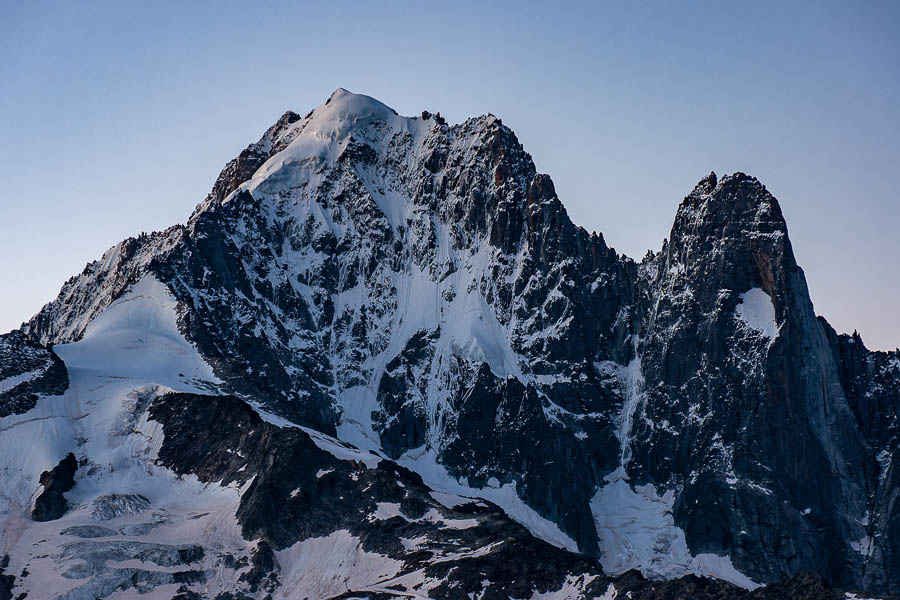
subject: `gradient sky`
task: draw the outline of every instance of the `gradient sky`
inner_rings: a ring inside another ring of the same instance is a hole
[[[63,281],[122,238],[184,221],[208,191],[221,167],[290,108],[302,114],[324,101],[338,86],[376,97],[405,115],[439,111],[452,122],[492,111],[514,129],[542,172],[550,173],[575,223],[603,233],[613,247],[637,259],[668,235],[678,203],[707,172],[743,171],[758,177],[781,201],[799,264],[804,267],[816,309],[840,331],[858,329],[869,347],[887,349],[900,343],[900,2],[686,2],[482,3],[293,3],[23,2],[0,0],[0,295],[0,332],[16,327],[56,295]]]

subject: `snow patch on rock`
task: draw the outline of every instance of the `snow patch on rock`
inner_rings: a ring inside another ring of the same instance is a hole
[[[306,539],[276,553],[277,562],[284,567],[281,576],[282,585],[274,594],[274,598],[296,598],[298,591],[311,598],[328,598],[340,595],[350,590],[367,590],[370,586],[396,576],[403,566],[403,562],[375,553],[365,551],[358,539],[345,530],[338,530],[325,537]]]
[[[317,447],[329,453],[336,458],[351,461],[363,463],[369,469],[376,468],[382,458],[371,452],[361,450],[339,440],[308,428],[300,427],[306,432]]]
[[[616,434],[621,444],[620,467],[605,477],[606,484],[597,491],[590,504],[599,537],[600,561],[604,571],[612,575],[620,575],[635,568],[651,579],[670,579],[692,574],[722,579],[748,589],[760,586],[735,569],[730,558],[709,554],[692,555],[688,549],[684,532],[674,524],[673,511],[676,491],[670,489],[660,496],[652,484],[633,487],[628,481],[626,469],[632,457],[631,442],[635,418],[645,397],[645,384],[640,355],[640,340],[636,335],[632,340],[634,356],[626,367],[609,361],[594,364],[600,374],[617,378],[623,395],[623,403],[616,421]]]
[[[431,497],[447,508],[454,508],[469,503],[473,503],[484,506],[476,499],[443,492],[432,491],[430,493]]]
[[[733,565],[730,558],[709,554],[692,555],[688,549],[684,532],[674,524],[673,512],[675,493],[671,489],[660,496],[653,484],[631,487],[622,468],[606,477],[608,483],[600,489],[591,501],[591,508],[597,527],[603,570],[612,575],[620,575],[631,569],[637,569],[650,579],[670,579],[692,574],[725,580],[747,589],[754,589],[760,585],[738,571]]]
[[[758,332],[770,340],[774,340],[778,336],[779,328],[776,322],[775,310],[770,296],[760,288],[753,288],[741,294],[741,302],[735,309],[735,318],[751,329]]]
[[[30,381],[45,371],[41,370],[33,370],[16,375],[0,380],[0,393],[8,391],[23,383]]]
[[[578,547],[574,540],[563,532],[558,525],[540,516],[537,512],[522,501],[517,492],[515,483],[510,483],[497,487],[473,488],[451,476],[443,466],[437,463],[433,450],[429,451],[423,447],[406,453],[397,461],[402,465],[414,471],[422,477],[424,482],[434,490],[448,494],[481,498],[497,505],[511,518],[526,527],[534,536],[558,547],[574,552],[578,552]]]
[[[535,592],[531,597],[531,600],[579,600],[586,597],[584,590],[590,583],[596,579],[596,576],[588,575],[574,576],[567,576],[560,589],[544,593]],[[617,592],[614,585],[610,583],[603,596],[598,597],[597,600],[614,600],[617,596]]]

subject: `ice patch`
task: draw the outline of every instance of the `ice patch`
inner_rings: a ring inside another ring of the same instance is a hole
[[[620,575],[631,569],[638,569],[650,579],[673,579],[690,573],[725,580],[747,589],[753,589],[760,586],[734,568],[730,558],[709,554],[690,555],[683,530],[675,526],[672,514],[675,496],[671,489],[660,497],[653,485],[631,487],[625,478],[624,471],[621,469],[607,477],[608,483],[598,491],[590,503],[597,528],[603,570],[612,575]]]
[[[865,556],[871,556],[874,550],[874,540],[868,536],[864,536],[859,540],[855,542],[850,542],[850,546],[857,552]]]
[[[430,509],[423,518],[428,521],[438,524],[442,524],[444,528],[453,529],[466,529],[478,526],[478,522],[477,519],[451,519],[447,518],[435,509]]]
[[[426,512],[424,516],[417,519],[409,517],[402,512],[400,504],[389,502],[380,502],[376,504],[376,510],[369,517],[370,521],[380,520],[381,521],[388,520],[397,517],[409,522],[427,521],[441,525],[445,528],[450,529],[466,529],[478,526],[479,523],[477,519],[453,519],[445,517],[441,512],[433,508]]]
[[[2,393],[12,389],[22,383],[30,381],[43,372],[42,370],[35,370],[16,375],[0,380],[0,393]]]
[[[378,434],[374,432],[371,414],[381,408],[376,399],[376,393],[373,386],[355,386],[341,391],[338,403],[342,409],[340,422],[337,428],[338,437],[342,440],[360,448],[374,450],[380,446],[380,440]]]
[[[418,473],[427,485],[436,491],[455,495],[470,496],[485,499],[497,505],[511,518],[526,527],[534,536],[558,547],[574,552],[578,551],[577,544],[569,536],[562,532],[558,525],[542,517],[533,509],[524,503],[518,495],[514,483],[508,483],[499,487],[472,488],[451,477],[444,467],[436,462],[433,451],[428,451],[423,447],[408,452],[398,459],[400,464]]]
[[[395,576],[403,566],[403,562],[363,550],[358,539],[345,530],[338,530],[325,537],[306,539],[276,553],[277,562],[285,569],[280,574],[282,585],[274,594],[273,598],[329,598],[343,594],[350,590],[365,590],[369,586]]]
[[[316,171],[316,165],[328,162],[334,165],[344,148],[343,142],[353,133],[363,135],[367,130],[375,128],[378,122],[384,122],[391,130],[413,132],[422,126],[421,121],[400,116],[392,109],[370,97],[338,88],[327,102],[316,108],[310,116],[292,125],[299,132],[285,149],[269,158],[240,189],[248,190],[256,196],[257,191],[276,193],[282,186],[299,183],[296,178],[309,177],[309,173]],[[382,136],[387,140],[391,136]]]
[[[614,584],[610,583],[607,588],[603,596],[601,596],[599,600],[615,600],[618,596],[618,592],[615,587]]]
[[[776,321],[775,309],[770,296],[760,288],[754,288],[741,295],[741,302],[735,309],[735,317],[749,328],[758,332],[773,341],[778,335],[779,331]]]
[[[464,504],[471,503],[475,503],[481,505],[476,499],[443,492],[432,491],[429,495],[444,506],[451,509]]]
[[[308,434],[317,447],[329,453],[338,459],[364,463],[367,468],[376,468],[382,459],[378,456],[370,452],[353,447],[341,441],[311,429],[304,427],[299,427]]]
[[[220,381],[178,329],[176,312],[177,302],[166,287],[152,276],[148,275],[131,287],[128,293],[113,303],[88,324],[82,339],[78,343],[55,345],[54,350],[65,363],[70,373],[110,377],[127,377],[155,383],[177,390],[209,393]]]
[[[567,576],[561,588],[557,590],[544,593],[534,592],[531,597],[531,600],[579,600],[585,597],[584,590],[597,576],[592,575],[567,575]],[[617,591],[611,582],[604,594],[595,600],[614,600],[617,596]]]
[[[147,407],[156,394],[171,391],[211,393],[218,382],[211,369],[176,328],[176,303],[163,284],[147,275],[87,325],[81,342],[57,345],[54,349],[67,366],[70,387],[60,396],[43,396],[29,412],[0,419],[0,455],[4,458],[0,474],[0,555],[10,554],[10,572],[27,569],[41,576],[22,579],[29,597],[51,598],[71,593],[90,598],[102,575],[88,581],[63,577],[56,561],[61,549],[78,532],[106,533],[115,529],[119,536],[140,536],[142,542],[174,546],[204,540],[204,544],[241,557],[250,552],[234,515],[240,500],[238,489],[200,483],[194,475],[181,477],[153,463],[163,438],[161,425],[147,419]],[[31,521],[27,512],[41,472],[54,466],[70,450],[80,461],[75,487],[65,495],[71,507],[59,520],[41,523]],[[235,588],[237,575],[234,582],[226,579],[210,583],[211,594]],[[170,597],[175,590],[163,585],[147,592],[146,598]],[[215,568],[216,553],[209,553],[198,567],[202,570]],[[99,528],[91,516],[101,516],[109,530]],[[121,592],[124,598],[136,590]]]
[[[395,517],[399,517],[405,520],[409,520],[402,512],[398,503],[382,502],[378,502],[376,505],[376,511],[371,516],[371,520],[387,520]]]

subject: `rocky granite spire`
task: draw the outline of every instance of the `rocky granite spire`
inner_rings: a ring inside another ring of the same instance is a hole
[[[714,174],[703,179],[679,207],[668,245],[642,266],[645,308],[639,335],[645,390],[630,437],[634,459],[629,469],[638,478],[681,491],[675,506],[675,521],[684,528],[691,549],[728,554],[742,571],[763,580],[826,567],[833,579],[847,585],[859,580],[862,558],[852,545],[865,536],[866,492],[863,464],[865,442],[843,389],[825,332],[814,313],[802,271],[796,264],[779,204],[757,179],[739,173],[717,180]]]

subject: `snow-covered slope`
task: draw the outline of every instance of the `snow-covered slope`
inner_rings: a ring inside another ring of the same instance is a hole
[[[560,562],[523,582],[510,582],[501,575],[477,581],[480,590],[513,585],[548,593],[564,585],[583,593],[601,573],[591,562],[536,541],[494,507],[458,496],[435,496],[418,480],[366,452],[349,448],[318,432],[269,425],[240,399],[215,397],[221,383],[176,326],[175,300],[164,286],[148,274],[89,323],[80,341],[54,347],[69,371],[69,386],[61,396],[42,396],[32,410],[0,420],[0,455],[2,459],[0,555],[9,557],[4,569],[18,575],[14,592],[36,597],[75,599],[117,597],[131,589],[145,598],[170,598],[179,593],[200,593],[209,598],[231,592],[282,598],[337,596],[351,589],[366,591],[401,585],[422,594],[455,578],[431,573],[442,564],[456,565],[521,546],[538,559]],[[46,491],[37,476],[63,462],[70,451],[77,459],[73,487],[64,491],[65,508],[50,519],[39,523],[30,518],[33,505]],[[284,498],[271,498],[279,480]],[[434,548],[431,560],[421,556],[424,548]],[[574,588],[566,580],[575,574],[581,579]],[[306,513],[331,511],[331,519]],[[204,426],[214,428],[219,437],[204,432]],[[182,450],[181,443],[190,445],[194,454]],[[295,530],[286,540],[285,528]],[[274,509],[279,517],[264,514]]]
[[[680,206],[669,242],[638,265],[570,221],[548,176],[540,174],[511,131],[491,114],[451,126],[437,115],[406,118],[374,99],[340,89],[305,117],[289,112],[226,167],[186,225],[124,241],[65,284],[59,296],[25,326],[0,383],[16,393],[0,437],[35,449],[10,453],[9,522],[20,532],[16,553],[41,535],[27,517],[45,470],[41,511],[83,524],[90,498],[107,493],[144,498],[177,521],[190,509],[166,505],[171,486],[193,485],[194,513],[216,515],[209,536],[232,558],[184,562],[184,589],[259,595],[294,586],[333,596],[350,584],[373,595],[390,580],[410,593],[453,597],[452,587],[480,595],[493,588],[518,597],[569,590],[607,592],[598,564],[614,575],[634,568],[655,579],[703,575],[750,588],[811,570],[844,587],[897,588],[892,547],[884,541],[891,521],[893,434],[865,425],[876,415],[890,415],[898,380],[893,374],[854,379],[840,371],[868,357],[844,358],[848,346],[816,319],[776,201],[757,180],[742,174],[705,178]],[[475,519],[482,534],[458,541],[453,560],[478,558],[490,572],[511,548],[495,545],[511,530],[516,544],[555,566],[534,579],[498,570],[488,584],[435,571],[449,560],[444,537]],[[358,494],[365,472],[384,497],[359,501],[348,517],[325,511],[316,533],[297,513],[280,514],[345,462],[367,466],[341,474],[345,494]],[[249,432],[288,445],[310,464],[301,472],[241,448]],[[25,396],[25,381],[64,361],[69,389],[52,377]],[[417,500],[405,509],[394,483],[397,477]],[[416,530],[412,537],[376,526],[383,520]],[[451,507],[439,501],[451,496],[483,499]],[[327,570],[335,564],[354,565],[343,579]],[[429,539],[428,557],[416,556],[419,535]],[[49,551],[43,559],[59,570],[66,561]],[[880,385],[875,408],[860,400]],[[219,424],[209,432],[191,411]],[[70,451],[79,464],[69,487]],[[181,544],[164,536],[147,542]]]
[[[0,419],[0,455],[3,459],[0,507],[3,517],[0,533],[0,555],[9,555],[8,572],[37,574],[33,582],[24,577],[22,591],[30,591],[29,597],[100,598],[133,580],[138,587],[160,585],[171,598],[177,586],[174,567],[189,564],[196,569],[213,567],[215,557],[181,560],[185,554],[197,554],[197,540],[202,538],[207,545],[245,554],[248,543],[242,539],[234,515],[239,497],[237,489],[202,485],[196,478],[182,478],[152,463],[163,434],[157,425],[147,420],[146,407],[154,396],[164,391],[207,391],[218,383],[209,367],[178,331],[175,320],[175,301],[165,287],[148,274],[88,325],[80,342],[55,346],[54,350],[65,362],[70,384],[62,395],[41,395],[32,411]],[[37,477],[62,462],[70,451],[78,459],[74,488],[64,491],[68,509],[60,518],[41,522],[31,521],[31,508],[46,490]],[[146,571],[148,561],[165,568]],[[107,560],[117,561],[115,569],[108,565]]]

